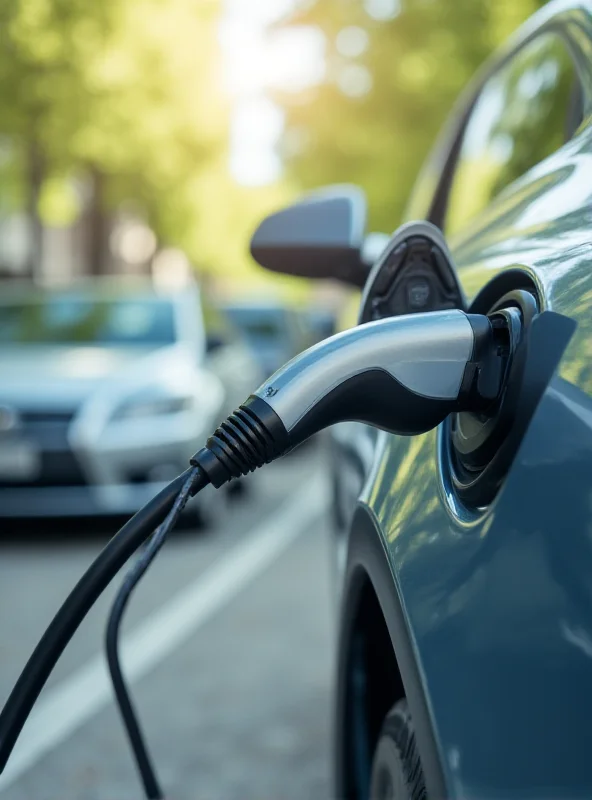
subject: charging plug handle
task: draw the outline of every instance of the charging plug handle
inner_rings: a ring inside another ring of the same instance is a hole
[[[472,315],[456,309],[396,317],[367,323],[331,337],[308,349],[282,367],[221,424],[202,449],[190,461],[200,467],[216,487],[272,461],[326,427],[342,421],[358,421],[396,434],[411,435],[426,432],[441,423],[452,411],[478,410],[490,404],[500,394],[506,353],[500,343],[500,328],[484,315]]]

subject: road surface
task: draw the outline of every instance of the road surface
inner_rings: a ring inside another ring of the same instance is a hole
[[[133,598],[123,629],[126,671],[132,676],[132,688],[167,798],[178,800],[283,800],[331,798],[329,751],[334,628],[326,471],[323,449],[317,442],[249,478],[246,496],[225,501],[225,511],[211,531],[182,530],[172,537]],[[99,601],[67,649],[43,693],[0,782],[0,800],[119,800],[143,796],[107,680],[101,649],[110,591]],[[3,702],[25,661],[64,596],[114,530],[115,522],[78,522],[65,525],[5,529],[0,540],[0,698]]]

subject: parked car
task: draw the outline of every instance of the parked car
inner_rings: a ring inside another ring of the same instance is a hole
[[[310,326],[299,311],[279,303],[269,302],[244,302],[225,305],[224,310],[230,320],[243,334],[259,362],[264,377],[269,376],[287,361],[312,344],[316,339]]]
[[[335,725],[335,796],[342,798],[571,798],[592,796],[592,766],[587,735],[592,717],[592,212],[592,3],[566,0],[551,3],[531,18],[477,76],[455,108],[419,178],[409,204],[408,218],[432,221],[446,236],[461,284],[456,303],[479,313],[512,309],[526,334],[519,380],[509,383],[501,401],[481,415],[449,417],[437,430],[412,439],[374,432],[355,424],[341,427],[334,439],[340,622]],[[266,256],[262,226],[251,249],[269,267],[342,278],[362,287],[368,272],[360,256],[363,236],[352,227],[360,205],[340,187],[332,192],[332,239],[323,224],[323,200],[316,203],[308,242],[304,227],[313,207],[310,199],[286,211],[300,227],[300,241],[288,224],[290,259],[282,261],[281,242],[273,242],[275,256]],[[373,307],[381,315],[399,314],[409,301],[428,311],[450,306],[451,300],[430,292],[439,267],[426,252],[423,283],[402,282],[400,296],[385,269],[383,292]],[[543,335],[546,309],[578,323],[572,339]]]
[[[205,364],[219,378],[226,390],[224,403],[222,409],[224,417],[231,413],[243,402],[246,396],[267,377],[242,328],[236,324],[221,306],[202,292],[201,303],[205,332]]]
[[[6,290],[0,301],[0,517],[114,514],[134,513],[184,467],[204,437],[245,394],[246,386],[256,385],[259,374],[247,348],[227,325],[204,327],[200,294],[196,285],[172,293],[158,293],[146,282],[117,287],[112,281],[96,281],[66,291]]]
[[[311,333],[315,341],[320,341],[332,335],[336,332],[336,315],[320,308],[315,308],[307,311],[305,315],[306,324],[309,326]]]

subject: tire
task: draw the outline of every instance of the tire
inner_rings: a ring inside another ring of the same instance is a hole
[[[185,529],[193,529],[199,533],[215,530],[222,524],[226,507],[227,497],[221,493],[216,493],[212,487],[207,486],[199,497],[191,499],[187,505],[181,516],[179,527]]]
[[[198,529],[211,531],[219,528],[223,523],[227,507],[228,499],[226,494],[216,490],[211,486],[207,486],[194,501],[195,517]]]
[[[233,500],[241,498],[245,496],[248,492],[250,487],[245,483],[244,479],[235,480],[231,481],[226,487],[225,489],[227,496]]]
[[[233,481],[228,485],[216,491],[213,487],[207,486],[200,495],[189,502],[183,515],[185,527],[191,527],[200,532],[218,530],[224,526],[229,505],[249,494],[249,488],[243,485],[241,481]]]
[[[372,764],[370,796],[371,800],[427,800],[424,776],[420,761],[411,717],[406,700],[404,699],[395,704],[386,717],[382,727]]]

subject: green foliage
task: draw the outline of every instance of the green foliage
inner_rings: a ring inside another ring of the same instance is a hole
[[[245,245],[260,216],[288,200],[298,189],[348,180],[362,185],[369,195],[371,228],[390,231],[398,224],[417,172],[458,93],[492,49],[540,5],[540,0],[401,0],[398,13],[385,21],[370,16],[371,0],[307,0],[285,25],[316,25],[324,32],[327,44],[326,81],[304,92],[275,96],[287,112],[287,129],[282,146],[289,174],[280,185],[254,190],[237,187],[228,176],[227,150],[230,103],[223,90],[217,29],[222,0],[1,0],[0,15],[0,215],[24,207],[53,224],[67,224],[79,215],[88,199],[89,176],[100,176],[102,211],[126,206],[143,215],[156,232],[160,243],[183,248],[201,271],[229,278],[234,284],[265,280],[265,273],[254,269]],[[367,33],[368,46],[356,55],[344,55],[337,46],[339,32],[356,25]],[[278,285],[297,293],[299,284],[283,279]]]
[[[537,0],[430,0],[401,0],[399,11],[389,20],[376,20],[368,14],[369,3],[353,0],[316,0],[284,24],[316,24],[326,36],[327,74],[325,82],[304,95],[282,95],[278,99],[286,109],[288,122],[286,157],[291,173],[306,187],[335,182],[350,181],[361,184],[368,193],[370,205],[370,226],[375,229],[389,231],[400,223],[415,178],[457,96],[487,56],[542,3]],[[338,48],[338,34],[347,26],[357,26],[368,34],[368,47],[356,57],[343,55]],[[371,81],[370,91],[355,96],[356,85],[347,86],[352,67],[368,71]]]
[[[230,107],[223,89],[217,29],[221,4],[213,0],[1,0],[0,13],[0,214],[31,207],[31,183],[39,183],[33,195],[33,208],[47,223],[68,224],[79,214],[88,198],[91,175],[101,175],[103,212],[126,206],[141,214],[155,230],[161,244],[182,247],[200,269],[242,274],[249,268],[245,242],[258,217],[270,207],[284,201],[277,191],[247,194],[232,183],[227,174],[227,144]]]

